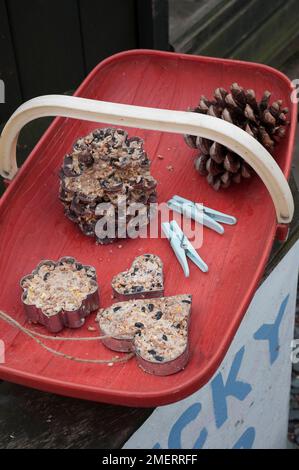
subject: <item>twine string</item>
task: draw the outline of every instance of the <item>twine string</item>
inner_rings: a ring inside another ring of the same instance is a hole
[[[34,332],[20,324],[19,322],[6,313],[0,310],[0,317],[2,320],[18,329],[32,339],[44,349],[53,354],[60,357],[77,362],[85,363],[102,364],[106,364],[121,363],[126,362],[132,358],[135,354],[133,352],[125,355],[121,358],[117,357],[114,357],[108,360],[98,359],[93,359],[81,358],[64,353],[56,350],[48,346],[41,341],[38,337],[49,340],[66,341],[88,341],[101,340],[107,338],[111,338],[111,335],[105,335],[94,337],[75,337],[71,338],[67,337],[61,337],[44,335],[37,332]]]

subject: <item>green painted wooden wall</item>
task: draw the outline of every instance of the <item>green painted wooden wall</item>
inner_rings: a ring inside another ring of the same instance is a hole
[[[188,53],[234,58],[261,62],[280,68],[295,54],[299,53],[299,0],[293,0],[169,0],[170,18],[170,41],[175,50]]]

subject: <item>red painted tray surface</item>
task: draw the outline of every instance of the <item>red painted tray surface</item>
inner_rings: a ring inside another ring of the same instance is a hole
[[[103,402],[136,406],[153,406],[170,403],[183,398],[195,391],[209,380],[221,362],[234,336],[261,277],[275,236],[276,222],[273,203],[258,176],[239,187],[216,193],[208,185],[206,181],[195,172],[193,165],[194,152],[183,143],[183,136],[128,128],[130,135],[138,135],[145,139],[145,146],[152,160],[152,173],[159,181],[159,201],[165,201],[175,194],[202,202],[211,207],[236,216],[239,223],[233,227],[227,226],[223,237],[208,229],[204,229],[204,244],[200,252],[210,269],[209,274],[203,274],[191,263],[190,279],[184,279],[181,269],[165,239],[144,239],[121,241],[122,246],[97,246],[64,217],[62,205],[58,199],[58,172],[64,154],[68,152],[76,138],[100,126],[96,123],[57,118],[35,148],[2,198],[0,208],[0,244],[1,248],[0,269],[1,276],[0,307],[23,323],[25,319],[20,297],[19,279],[32,270],[41,259],[56,259],[65,255],[74,256],[84,263],[96,266],[101,289],[101,306],[107,306],[112,302],[110,282],[113,276],[130,265],[134,257],[145,252],[155,253],[163,259],[165,270],[165,295],[189,293],[193,295],[191,330],[191,359],[185,370],[172,376],[158,377],[146,374],[138,368],[134,359],[123,365],[106,366],[76,363],[53,356],[17,330],[1,321],[0,337],[4,340],[6,348],[6,362],[0,368],[0,378],[48,391]],[[282,98],[291,111],[291,123],[287,137],[277,149],[277,159],[285,175],[289,176],[296,123],[296,106],[290,102],[291,85],[286,77],[272,68],[257,64],[160,52],[138,50],[118,54],[100,63],[79,88],[75,95],[94,99],[177,110],[187,110],[188,106],[197,104],[200,94],[210,96],[216,86],[228,87],[234,80],[245,87],[254,88],[260,96],[264,89],[272,90],[274,99]],[[61,343],[54,344],[60,350],[77,356],[109,358],[112,354],[98,342],[78,343]],[[87,325],[95,325],[93,314],[82,329],[62,333],[68,335],[92,335],[87,329]],[[171,173],[167,168],[168,164],[174,166]]]

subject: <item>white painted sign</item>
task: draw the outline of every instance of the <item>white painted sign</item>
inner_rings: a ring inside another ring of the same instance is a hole
[[[157,448],[166,449],[264,448],[273,449],[286,447],[291,369],[292,342],[296,299],[299,256],[299,242],[297,242],[257,291],[230,347],[221,365],[210,381],[197,392],[182,401],[162,407],[158,407],[133,436],[127,442],[123,448],[132,449],[140,448],[145,449]]]

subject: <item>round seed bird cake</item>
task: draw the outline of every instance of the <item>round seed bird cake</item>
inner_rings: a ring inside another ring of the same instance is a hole
[[[111,284],[113,289],[114,297],[120,300],[126,300],[132,298],[146,298],[159,297],[163,296],[164,291],[163,278],[163,264],[161,260],[157,255],[151,254],[146,254],[136,257],[129,269],[114,276]]]
[[[157,183],[150,173],[150,161],[143,147],[143,140],[138,137],[129,138],[127,132],[121,129],[105,128],[97,129],[88,135],[77,140],[70,154],[66,155],[60,173],[60,198],[64,205],[66,216],[78,225],[85,235],[96,237],[97,241],[101,243],[109,243],[118,238],[126,238],[130,221],[137,215],[134,208],[138,203],[138,210],[143,213],[140,224],[146,225],[150,216],[149,204],[157,201],[156,187]],[[105,216],[105,224],[98,223]],[[110,223],[108,228],[107,216]]]
[[[175,296],[149,300],[145,299],[133,300],[125,302],[119,302],[99,313],[98,318],[101,334],[110,336],[102,340],[105,345],[113,350],[125,352],[135,351],[138,364],[147,372],[159,375],[170,375],[184,368],[188,361],[188,332],[192,298],[191,295],[179,295]]]
[[[83,325],[84,317],[99,307],[98,285],[96,278],[96,273],[93,267],[83,265],[72,258],[65,257],[57,262],[49,261],[41,262],[37,268],[29,275],[24,277],[21,281],[21,286],[23,290],[22,300],[28,317],[31,321],[41,323],[48,327],[51,331],[59,331],[63,326],[76,327]]]

